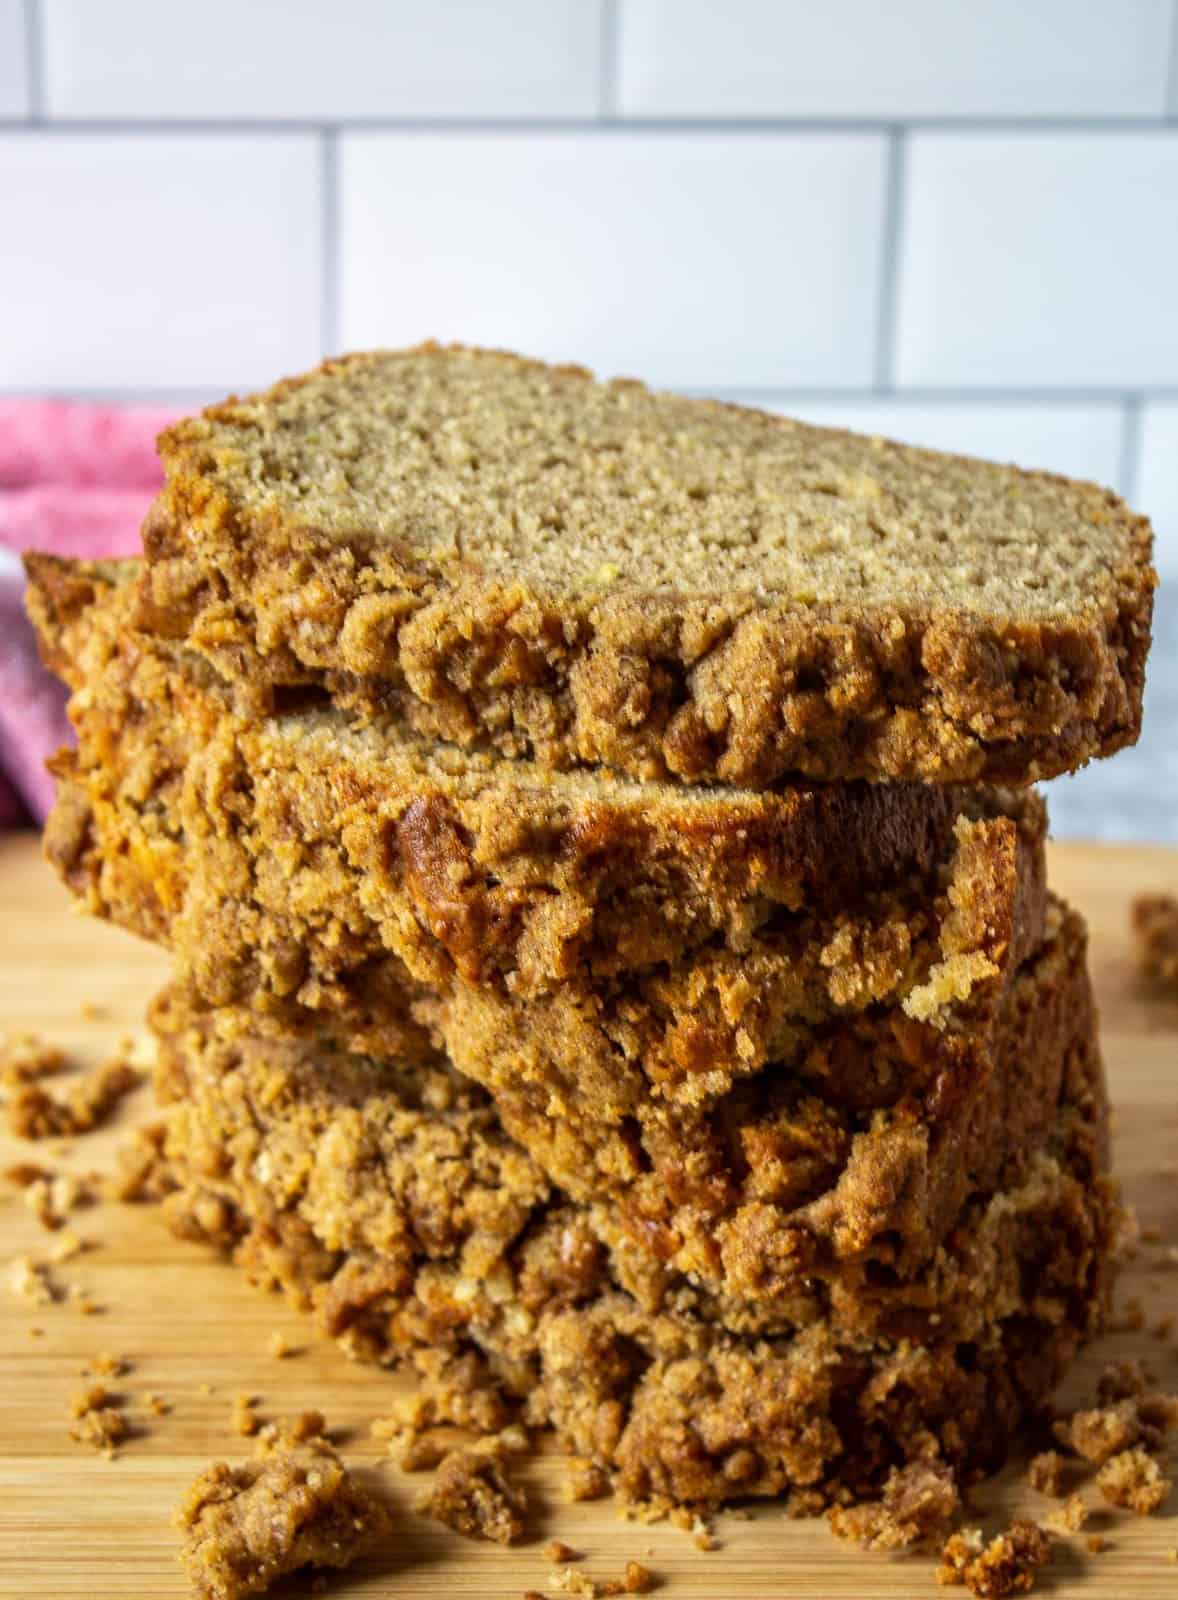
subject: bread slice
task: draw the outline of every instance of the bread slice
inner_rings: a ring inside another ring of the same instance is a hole
[[[142,624],[186,640],[267,702],[283,686],[314,685],[364,714],[391,708],[425,733],[562,767],[603,762],[636,776],[765,786],[785,777],[1028,781],[1070,770],[1137,738],[1152,606],[1151,529],[1110,492],[1088,484],[810,426],[760,412],[666,394],[496,352],[433,346],[345,357],[252,398],[217,405],[160,436],[167,484],[146,523]]]
[[[1108,1299],[1118,1210],[1108,1176],[1107,1105],[1090,1015],[1070,1020],[1063,1096],[1040,1147],[1018,1183],[974,1207],[932,1273],[912,1285],[876,1284],[877,1332],[851,1332],[817,1300],[793,1324],[754,1334],[731,1326],[686,1282],[654,1308],[623,1288],[585,1210],[544,1189],[536,1169],[505,1140],[472,1089],[442,1066],[426,1072],[344,1055],[309,1040],[260,1036],[247,1013],[203,1011],[174,989],[154,1009],[174,1192],[167,1205],[177,1231],[231,1250],[251,1278],[315,1303],[321,1326],[354,1356],[415,1368],[426,1377],[435,1420],[498,1429],[525,1398],[529,1420],[554,1426],[563,1445],[613,1473],[624,1498],[711,1502],[800,1491],[810,1511],[877,1486],[897,1462],[935,1455],[965,1475],[997,1465],[1015,1430],[1048,1395],[1081,1343],[1100,1327]]]
[[[992,821],[983,855],[1026,890],[1025,902],[991,906],[995,939],[1009,947],[1014,920],[1042,927],[1044,811],[1037,797],[908,784],[831,786],[759,792],[638,783],[605,774],[554,774],[531,763],[439,746],[389,720],[359,730],[331,710],[292,711],[265,719],[243,716],[200,658],[130,629],[135,564],[90,565],[37,556],[29,559],[29,603],[47,660],[77,691],[72,708],[82,741],[74,762],[96,806],[121,808],[139,835],[135,859],[157,879],[153,899],[165,917],[175,911],[193,869],[171,845],[184,829],[190,853],[203,848],[221,905],[239,912],[236,938],[229,927],[208,951],[230,998],[241,998],[239,982],[290,994],[302,987],[337,988],[392,949],[421,981],[499,981],[523,997],[575,977],[596,979],[673,962],[708,942],[745,956],[758,929],[787,914],[813,914],[831,929],[872,895],[902,894],[923,907],[958,846],[958,823]],[[70,852],[68,819],[61,814],[51,829],[63,866]],[[238,980],[229,952],[254,953]],[[1017,868],[1021,839],[1030,870]]]

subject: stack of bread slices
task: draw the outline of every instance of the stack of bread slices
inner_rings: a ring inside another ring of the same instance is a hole
[[[31,557],[30,603],[49,663],[70,684],[78,750],[61,754],[47,853],[84,906],[172,949],[177,976],[153,1005],[176,1227],[229,1248],[254,1276],[300,1294],[357,1356],[415,1368],[431,1383],[433,1416],[496,1429],[517,1409],[633,1499],[702,1503],[777,1494],[804,1510],[875,1493],[894,1467],[929,1461],[966,1478],[995,1465],[1105,1313],[1118,1212],[1108,1168],[1108,1112],[1080,917],[1046,887],[1044,805],[1030,785],[1130,743],[1138,733],[1154,580],[1148,524],[1099,487],[866,438],[485,351],[433,346],[347,358],[174,426],[159,441],[167,482],[145,525],[143,562],[88,565]]]

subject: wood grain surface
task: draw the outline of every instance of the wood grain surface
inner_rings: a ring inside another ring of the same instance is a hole
[[[350,1362],[277,1297],[265,1297],[209,1252],[171,1238],[155,1210],[103,1202],[72,1219],[91,1249],[52,1270],[60,1285],[87,1293],[99,1310],[83,1316],[74,1297],[36,1307],[10,1289],[8,1261],[23,1254],[43,1260],[49,1240],[13,1186],[0,1183],[0,1595],[28,1600],[119,1600],[186,1595],[170,1516],[187,1483],[212,1459],[241,1460],[251,1447],[231,1429],[231,1408],[241,1392],[257,1396],[260,1417],[279,1417],[316,1404],[340,1433],[345,1455],[405,1513],[388,1542],[363,1567],[330,1582],[330,1594],[399,1597],[516,1597],[528,1590],[557,1594],[542,1545],[555,1536],[577,1548],[583,1569],[597,1578],[619,1575],[627,1558],[646,1562],[669,1597],[802,1597],[807,1600],[937,1594],[929,1558],[869,1556],[832,1539],[823,1522],[791,1522],[773,1505],[716,1518],[717,1550],[702,1554],[681,1530],[626,1523],[612,1503],[566,1505],[562,1456],[548,1447],[523,1470],[534,1504],[530,1542],[511,1550],[471,1543],[409,1512],[426,1479],[402,1475],[368,1436],[370,1421],[385,1412],[400,1380]],[[1087,1353],[1059,1397],[1064,1404],[1093,1397],[1095,1374],[1110,1359],[1142,1354],[1167,1388],[1178,1388],[1178,1334],[1152,1332],[1163,1315],[1178,1314],[1178,1264],[1164,1255],[1178,1237],[1178,1007],[1149,994],[1136,979],[1126,936],[1128,901],[1143,888],[1178,890],[1178,852],[1070,844],[1051,847],[1052,882],[1088,914],[1116,1124],[1117,1166],[1145,1230],[1160,1229],[1124,1273],[1119,1298],[1139,1296],[1147,1310],[1145,1331],[1110,1335]],[[34,1030],[87,1063],[98,1062],[130,1033],[148,1059],[141,1019],[145,1001],[168,973],[163,954],[77,915],[27,837],[0,841],[0,1031]],[[1083,1535],[1064,1538],[1035,1592],[1115,1600],[1178,1595],[1178,1499],[1177,1492],[1155,1518],[1098,1509],[1089,1527],[1110,1541],[1105,1554],[1088,1555]],[[67,1407],[88,1359],[101,1351],[124,1356],[131,1370],[113,1382],[136,1429],[111,1462],[69,1439]],[[126,1127],[153,1114],[148,1090],[127,1101],[113,1127],[73,1141],[70,1154],[0,1136],[0,1169],[28,1159],[76,1172],[109,1170]],[[976,1521],[991,1533],[1014,1511],[1044,1518],[1054,1504],[1026,1488],[1024,1462],[974,1494]],[[279,1361],[268,1352],[274,1329],[281,1329],[297,1353]],[[164,1396],[170,1414],[151,1416],[146,1394]],[[302,1577],[275,1593],[310,1594],[310,1580]]]

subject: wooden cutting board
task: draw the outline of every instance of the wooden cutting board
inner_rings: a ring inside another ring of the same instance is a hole
[[[550,1448],[524,1472],[534,1503],[534,1539],[511,1551],[467,1541],[409,1512],[424,1479],[401,1475],[367,1436],[370,1420],[386,1412],[399,1380],[349,1362],[276,1297],[264,1297],[208,1251],[172,1239],[154,1210],[102,1203],[74,1219],[93,1249],[53,1270],[62,1286],[78,1285],[100,1309],[84,1316],[73,1299],[38,1308],[0,1284],[0,1596],[31,1600],[185,1596],[170,1514],[186,1485],[211,1459],[243,1459],[251,1448],[231,1428],[230,1409],[241,1392],[257,1396],[264,1419],[318,1405],[345,1440],[345,1456],[381,1482],[394,1505],[406,1511],[393,1536],[365,1567],[332,1582],[330,1593],[392,1597],[519,1597],[526,1589],[557,1594],[542,1545],[557,1536],[582,1552],[582,1568],[597,1578],[619,1575],[627,1558],[647,1563],[669,1597],[805,1598],[918,1596],[937,1592],[928,1558],[869,1556],[832,1539],[822,1522],[790,1522],[776,1506],[754,1506],[747,1521],[725,1513],[714,1524],[719,1548],[702,1554],[679,1529],[625,1523],[611,1503],[565,1505],[562,1457]],[[1178,851],[1065,845],[1052,847],[1052,882],[1091,918],[1093,965],[1114,1102],[1118,1167],[1143,1225],[1178,1246],[1178,1007],[1149,996],[1136,981],[1126,937],[1128,900],[1142,889],[1178,890]],[[129,1032],[147,1046],[139,1018],[168,967],[161,953],[73,913],[29,837],[0,842],[0,1031],[35,1030],[89,1062],[100,1060]],[[1178,1595],[1178,1498],[1151,1519],[1100,1510],[1089,1527],[1110,1540],[1108,1552],[1090,1557],[1081,1536],[1064,1539],[1037,1592],[1112,1600]],[[110,1462],[69,1439],[66,1409],[87,1360],[102,1351],[128,1358],[130,1371],[113,1383],[138,1431]],[[1158,1338],[1148,1331],[1110,1336],[1087,1354],[1059,1398],[1075,1404],[1094,1394],[1094,1378],[1106,1361],[1132,1354],[1146,1356],[1167,1388],[1178,1388],[1178,1332]],[[151,1115],[150,1095],[142,1091],[125,1104],[116,1127],[76,1140],[69,1158],[2,1136],[0,1168],[29,1159],[76,1171],[109,1170],[115,1145],[135,1119]],[[1150,1326],[1178,1310],[1178,1261],[1161,1265],[1164,1245],[1147,1242],[1124,1276],[1120,1297],[1140,1296]],[[1028,1489],[1017,1465],[976,1494],[977,1520],[991,1533],[1015,1510],[1043,1518],[1053,1505]],[[48,1240],[13,1187],[1,1183],[2,1257],[43,1256]],[[298,1352],[280,1361],[267,1348],[276,1327]],[[167,1416],[151,1416],[144,1397],[154,1391],[172,1406]],[[302,1578],[280,1592],[309,1595],[310,1581]]]

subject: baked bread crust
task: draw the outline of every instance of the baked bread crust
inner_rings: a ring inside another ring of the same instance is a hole
[[[323,1328],[361,1358],[465,1373],[469,1384],[527,1404],[530,1421],[552,1423],[567,1446],[614,1471],[623,1495],[704,1502],[793,1491],[799,1509],[814,1510],[838,1495],[871,1493],[896,1462],[937,1455],[966,1475],[997,1466],[1013,1433],[1058,1381],[1079,1344],[1099,1328],[1107,1304],[1118,1209],[1108,1176],[1107,1105],[1091,1018],[1077,1018],[1066,1044],[1058,1114],[1018,1184],[979,1203],[922,1284],[879,1289],[880,1302],[927,1299],[923,1333],[897,1331],[882,1312],[873,1332],[852,1331],[820,1299],[774,1331],[728,1326],[722,1305],[681,1279],[655,1308],[618,1286],[617,1259],[603,1249],[587,1211],[547,1192],[536,1166],[504,1138],[475,1089],[449,1070],[340,1058],[338,1051],[288,1037],[258,1038],[252,1017],[230,1011],[210,1015],[174,989],[154,1009],[161,1048],[159,1087],[168,1108],[167,1149],[178,1189],[167,1204],[177,1231],[232,1249],[251,1277],[315,1303]],[[454,1420],[468,1422],[481,1408],[459,1392]]]
[[[1155,578],[1149,523],[1096,485],[920,450],[710,402],[653,393],[630,380],[598,385],[582,368],[548,366],[504,353],[427,345],[414,350],[354,355],[177,424],[160,437],[167,484],[146,523],[140,623],[185,640],[267,706],[284,686],[318,685],[363,716],[390,710],[425,734],[562,767],[603,762],[636,776],[766,786],[784,778],[1033,782],[1110,753],[1137,738]]]

